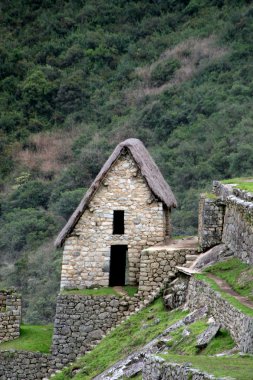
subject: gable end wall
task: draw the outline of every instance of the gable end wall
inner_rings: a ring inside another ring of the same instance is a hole
[[[63,258],[61,284],[61,288],[82,288],[96,286],[109,286],[110,250],[111,245],[128,245],[127,284],[138,284],[141,251],[146,247],[151,246],[164,240],[166,233],[166,220],[171,216],[164,210],[162,202],[156,201],[145,180],[141,175],[135,162],[130,153],[128,153],[119,157],[107,174],[102,184],[99,188],[71,234],[65,241]],[[125,235],[112,235],[113,210],[125,210]]]

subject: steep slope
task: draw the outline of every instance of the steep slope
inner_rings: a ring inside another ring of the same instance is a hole
[[[203,0],[137,1],[49,1],[25,1],[5,2],[1,5],[0,26],[1,36],[0,85],[1,93],[0,102],[1,114],[0,123],[1,181],[0,245],[2,264],[0,272],[2,286],[15,285],[21,288],[25,297],[25,317],[32,322],[51,320],[54,312],[53,300],[59,281],[60,252],[51,253],[49,247],[52,238],[64,223],[116,144],[127,137],[136,137],[143,140],[177,196],[180,207],[174,215],[175,234],[192,234],[196,228],[196,208],[198,192],[210,183],[210,179],[252,174],[253,154],[252,102],[253,86],[252,46],[253,28],[253,9],[250,1]],[[44,306],[44,300],[50,295],[53,304],[48,310]]]

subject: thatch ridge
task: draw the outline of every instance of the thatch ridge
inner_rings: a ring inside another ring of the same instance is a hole
[[[177,207],[177,203],[174,195],[170,187],[165,180],[156,164],[143,144],[139,139],[131,138],[119,143],[114,151],[105,163],[76,209],[73,213],[64,227],[59,234],[55,242],[56,247],[62,246],[66,238],[71,232],[87,207],[91,199],[103,180],[109,170],[125,148],[129,150],[135,161],[142,175],[145,179],[149,187],[155,196],[161,201],[170,209],[173,207]]]

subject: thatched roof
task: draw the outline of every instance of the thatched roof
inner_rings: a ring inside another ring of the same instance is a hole
[[[111,167],[125,149],[126,149],[130,152],[138,167],[142,175],[145,179],[150,189],[156,197],[166,205],[170,209],[177,206],[176,200],[170,187],[166,182],[157,166],[141,141],[137,139],[131,138],[118,144],[114,151],[105,163],[78,206],[56,239],[55,244],[57,247],[61,246],[74,228],[76,224],[87,207],[94,194],[99,187],[104,178]]]

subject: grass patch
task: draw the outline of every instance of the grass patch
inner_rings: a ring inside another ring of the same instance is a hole
[[[134,286],[126,285],[128,286],[124,286],[123,289],[127,292],[128,296],[133,297],[138,291],[138,287]]]
[[[253,317],[253,310],[250,308],[242,304],[235,298],[231,295],[221,290],[219,286],[217,285],[215,281],[208,277],[204,274],[195,274],[195,278],[196,278],[209,284],[213,290],[214,290],[220,293],[222,297],[226,300],[232,305],[243,313],[249,316]]]
[[[253,266],[243,263],[238,259],[234,258],[225,261],[217,263],[205,269],[205,272],[213,274],[223,279],[239,294],[253,300]]]
[[[90,289],[80,289],[64,290],[60,293],[63,295],[86,295],[99,296],[110,295],[121,296],[111,287],[100,287],[102,288]]]
[[[225,351],[234,348],[235,344],[228,331],[224,329],[221,329],[208,345],[206,348],[200,351],[196,346],[197,337],[207,329],[208,325],[206,320],[200,320],[187,327],[183,327],[171,333],[172,341],[168,342],[168,346],[170,349],[170,353],[184,355],[195,355],[199,354],[204,355],[214,355]],[[186,329],[190,334],[186,337],[183,333]]]
[[[51,345],[53,330],[53,325],[21,325],[20,333],[20,337],[14,340],[6,342],[0,344],[0,350],[19,350],[32,351],[36,351],[44,353],[49,353]]]
[[[232,377],[238,380],[252,380],[253,366],[253,357],[249,355],[241,356],[220,357],[198,356],[187,356],[173,355],[170,354],[161,356],[168,362],[183,363],[191,363],[193,367],[214,375],[218,377]]]
[[[164,307],[162,300],[158,299],[154,303],[138,313],[132,316],[107,336],[89,353],[78,360],[77,360],[75,364],[62,372],[56,375],[55,380],[64,380],[72,378],[76,380],[87,380],[92,378],[103,371],[117,361],[141,347],[161,333],[166,328],[182,318],[188,313],[178,310],[169,313]],[[72,373],[75,368],[80,368],[80,372],[73,377]]]
[[[239,188],[239,189],[251,192],[253,192],[253,178],[251,177],[247,177],[243,178],[243,177],[241,178],[234,178],[226,180],[221,181],[221,183],[226,184],[233,184],[237,185],[235,187]]]
[[[208,192],[210,193],[204,193],[205,197],[209,199],[216,200],[218,198],[215,194]]]

